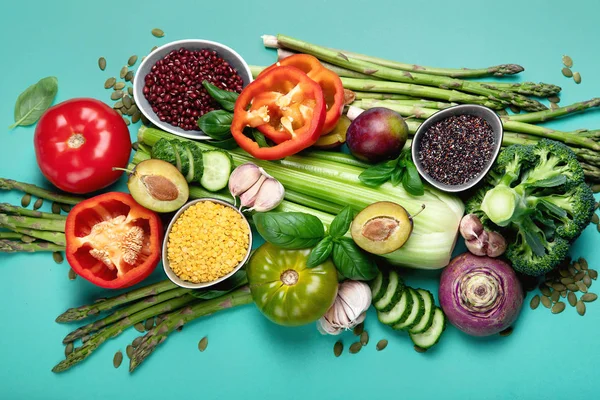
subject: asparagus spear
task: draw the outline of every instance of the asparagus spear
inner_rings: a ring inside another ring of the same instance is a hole
[[[277,35],[277,40],[286,47],[309,54],[323,60],[342,67],[379,78],[410,84],[416,84],[435,87],[443,89],[454,89],[486,97],[506,105],[511,104],[528,111],[537,111],[547,109],[544,105],[537,101],[516,93],[508,91],[491,89],[478,82],[468,81],[443,76],[427,75],[416,70],[408,71],[402,71],[356,59],[343,53],[334,51],[327,48],[309,43],[283,35]]]
[[[81,327],[70,333],[63,339],[63,343],[66,344],[74,341],[82,337],[105,327],[120,320],[152,306],[174,298],[182,296],[191,292],[191,289],[179,288],[164,292],[160,294],[148,297],[143,300],[134,303],[128,306],[116,311],[112,314],[104,318]]]
[[[0,178],[0,189],[9,190],[18,190],[35,196],[41,198],[65,204],[74,205],[84,200],[84,198],[70,195],[51,192],[35,185],[4,178]]]
[[[392,61],[381,58],[345,51],[331,49],[329,50],[342,52],[357,59],[370,62],[391,68],[407,71],[419,71],[426,74],[452,77],[455,78],[472,78],[490,76],[500,76],[517,74],[525,69],[518,64],[504,64],[486,68],[472,69],[463,68],[459,69],[429,67]],[[263,41],[265,46],[279,48],[280,44],[275,36],[269,35],[263,35]]]
[[[14,239],[19,240],[26,243],[30,243],[36,240],[34,239],[36,238],[29,237],[29,236],[14,232],[6,232],[2,231],[4,232],[0,232],[0,239]]]
[[[520,114],[505,116],[501,119],[506,120],[530,123],[542,122],[576,113],[582,112],[600,106],[600,98],[595,98],[593,99],[576,103],[558,108],[553,110],[551,109],[537,112]]]
[[[152,296],[178,288],[179,287],[169,280],[165,280],[160,282],[127,292],[118,296],[102,300],[92,304],[69,309],[57,317],[55,322],[63,323],[81,320],[91,316],[95,316],[101,312],[106,311],[124,304],[147,297]]]
[[[198,301],[194,296],[187,294],[144,309],[125,318],[114,324],[107,327],[89,338],[82,346],[77,348],[51,370],[56,373],[62,372],[74,366],[87,358],[105,341],[118,335],[128,328],[140,322],[157,315],[175,310],[193,302]]]
[[[557,94],[561,91],[561,87],[551,84],[544,83],[526,82],[505,83],[487,82],[480,82],[481,85],[487,88],[500,91],[508,91],[526,95],[545,97],[549,97]]]
[[[25,228],[20,228],[15,226],[3,225],[0,221],[0,227],[4,227],[9,229],[15,232],[21,236],[25,235],[32,238],[41,239],[54,244],[62,246],[66,246],[66,239],[65,234],[61,232],[47,231]]]
[[[427,99],[421,99],[414,97],[405,95],[389,93],[382,93],[366,92],[354,91],[357,100],[369,99],[390,100],[414,100],[416,101],[421,100],[425,101]]]
[[[64,232],[65,228],[65,221],[63,220],[50,219],[29,217],[25,216],[17,216],[5,214],[0,214],[0,225],[10,229],[15,228],[26,228],[38,230],[49,231]]]
[[[8,253],[21,252],[32,252],[47,251],[51,252],[60,251],[64,251],[66,247],[57,245],[52,243],[46,242],[38,242],[26,243],[3,239],[0,242],[0,252]]]
[[[168,335],[176,329],[195,319],[223,310],[247,304],[253,301],[248,287],[246,286],[224,296],[202,302],[195,303],[188,306],[177,312],[169,314],[164,320],[146,334],[144,338],[137,348],[133,352],[130,362],[130,372],[134,371],[156,348],[160,344],[165,341]]]
[[[66,216],[57,214],[38,211],[11,205],[7,203],[0,203],[0,212],[10,214],[17,214],[17,215],[49,219],[54,219],[64,221],[66,221]]]

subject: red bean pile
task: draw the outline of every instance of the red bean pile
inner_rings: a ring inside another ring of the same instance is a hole
[[[221,108],[217,102],[211,98],[202,85],[202,81],[206,80],[220,88],[226,90],[241,92],[243,83],[242,79],[232,67],[214,51],[205,49],[197,51],[192,51],[183,48],[173,51],[157,62],[146,76],[143,92],[154,112],[160,120],[181,128],[185,130],[198,130],[196,123],[199,117],[213,110]]]

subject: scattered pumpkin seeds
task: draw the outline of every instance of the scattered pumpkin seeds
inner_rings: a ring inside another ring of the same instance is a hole
[[[32,196],[30,196],[32,195],[27,193],[27,194],[24,195],[21,200],[21,206],[23,207],[27,207],[30,205]]]
[[[124,95],[122,99],[123,104],[126,108],[130,108],[133,104],[133,103],[130,96],[128,95]]]
[[[578,259],[578,263],[580,264],[582,270],[588,270],[589,266],[587,260],[585,258],[581,257]]]
[[[567,298],[569,303],[572,307],[576,307],[575,306],[577,302],[577,297],[575,293],[573,292],[569,292]]]
[[[67,357],[72,353],[74,349],[74,345],[73,342],[69,342],[66,346],[64,352],[65,357]]]
[[[65,213],[69,213],[71,211],[71,207],[70,205],[61,203],[60,206],[63,212],[64,211]]]
[[[555,110],[559,108],[559,106],[555,103],[551,102],[550,104],[550,108],[551,110]]]
[[[558,103],[560,102],[560,98],[557,96],[556,95],[548,97],[548,101],[552,103]]]
[[[98,65],[101,70],[104,71],[106,67],[106,59],[104,57],[100,57],[98,60]]]
[[[120,90],[115,90],[111,95],[111,100],[118,100],[122,98],[123,96],[123,92]]]
[[[122,101],[120,100],[116,102],[113,106],[114,109],[119,109],[123,107],[124,105]]]
[[[508,336],[513,333],[513,328],[511,327],[509,327],[504,330],[500,332],[499,333],[500,336],[504,337]]]
[[[511,104],[509,107],[509,108],[514,114],[518,114],[522,111],[521,110],[520,108],[516,106]]]
[[[586,302],[593,302],[593,301],[597,300],[598,297],[597,294],[593,293],[587,293],[583,295],[582,294],[581,301]]]
[[[154,37],[160,38],[164,37],[165,34],[164,31],[158,28],[153,28],[151,32]]]
[[[145,330],[147,331],[151,330],[154,326],[154,322],[155,322],[153,317],[146,320],[144,326]]]
[[[334,350],[334,355],[335,357],[339,357],[342,353],[343,351],[343,344],[341,340],[338,340],[334,345],[333,352]]]
[[[581,264],[579,262],[575,262],[574,261],[573,266],[577,271],[581,271],[582,269]]]
[[[575,72],[573,75],[573,80],[574,80],[576,84],[580,84],[581,82],[581,76],[579,72]]]
[[[354,335],[357,336],[361,335],[364,330],[364,322],[362,322],[360,323],[354,327],[353,332]]]
[[[363,346],[365,346],[368,344],[369,340],[369,338],[368,331],[363,331],[360,336],[360,341]]]
[[[360,342],[355,342],[350,346],[349,351],[351,354],[355,354],[359,352],[363,346]]]
[[[77,276],[77,275],[73,269],[71,268],[70,267],[68,274],[69,281],[70,280],[75,280]]]
[[[133,340],[132,345],[133,348],[137,348],[141,343],[143,339],[143,336],[140,336]]]
[[[551,310],[553,314],[557,314],[562,312],[563,311],[564,311],[566,306],[564,302],[559,301],[552,306]]]
[[[540,286],[540,290],[543,295],[548,297],[552,294],[551,293],[550,289],[546,286]]]
[[[428,350],[423,348],[422,348],[416,345],[414,345],[414,350],[419,353],[424,353]]]
[[[136,123],[140,120],[141,114],[139,111],[137,111],[132,115],[131,122],[135,124]]]
[[[206,350],[208,343],[208,338],[205,336],[199,341],[198,348],[201,352],[204,352]]]
[[[561,278],[561,280],[560,280],[562,284],[566,285],[574,283],[574,279],[571,277],[564,277],[566,278]]]
[[[155,46],[151,48],[150,52],[152,52],[158,48],[158,46]]]
[[[561,291],[566,289],[566,286],[561,283],[553,283],[552,286],[553,289],[557,291]]]
[[[538,295],[534,295],[536,296],[533,296],[530,302],[530,308],[534,310],[538,308],[540,303],[540,296]]]
[[[598,214],[594,213],[592,217],[591,221],[593,224],[597,224],[600,223],[600,217],[599,219]]]
[[[128,61],[128,65],[131,66],[135,65],[138,59],[138,57],[137,55],[133,55],[129,57]]]
[[[124,89],[126,85],[125,84],[124,82],[118,82],[113,86],[114,90],[120,90]]]
[[[59,203],[53,202],[51,207],[52,213],[56,214],[60,214],[61,210],[60,205]]]
[[[583,278],[582,282],[587,286],[585,287],[590,288],[592,284],[592,280],[590,276],[588,275],[587,275]]]
[[[382,339],[377,343],[376,348],[377,351],[380,351],[386,348],[388,344],[388,341],[386,339]]]
[[[563,290],[565,291],[561,291],[560,294],[561,297],[564,298],[567,296],[567,290]]]
[[[568,269],[565,269],[561,268],[557,271],[559,271],[559,275],[564,278],[568,277],[572,276],[571,275]]]
[[[128,72],[128,68],[127,66],[123,66],[120,71],[120,74],[119,75],[122,80]]]
[[[555,303],[559,300],[560,296],[560,292],[555,290],[550,297],[551,301]]]
[[[38,198],[35,202],[32,209],[37,210],[42,207],[43,203],[44,200],[42,198]]]
[[[123,115],[123,119],[126,125],[129,126],[131,122],[130,121],[129,119],[124,116]]]
[[[598,276],[598,274],[596,270],[590,269],[588,271],[588,275],[594,280],[596,280]]]
[[[541,297],[541,301],[542,305],[543,305],[547,308],[551,308],[552,304],[550,298],[544,295],[544,296]]]
[[[127,89],[128,94],[131,96],[133,96],[133,87],[129,86]]]
[[[131,82],[133,81],[134,73],[133,71],[128,71],[124,77],[124,78],[126,81]]]
[[[577,286],[581,292],[586,293],[587,291],[587,286],[581,281],[580,281],[576,283]]]
[[[126,350],[126,354],[129,359],[131,359],[134,351],[134,347],[131,345],[127,345]]]
[[[573,279],[576,281],[580,281],[586,275],[585,271],[579,271],[578,273],[574,275]]]
[[[562,57],[562,61],[565,66],[570,68],[571,67],[573,66],[573,62],[571,57],[567,55],[563,55]]]
[[[62,263],[64,260],[62,253],[59,251],[55,251],[57,252],[53,252],[53,260],[58,264],[62,264]]]
[[[567,289],[574,292],[577,292],[579,289],[577,285],[573,283],[574,284],[569,284],[567,285]]]
[[[143,324],[140,322],[139,322],[135,324],[134,327],[138,332],[143,333],[145,332],[145,328]]]
[[[576,311],[577,311],[579,315],[584,316],[586,311],[586,307],[583,301],[581,301],[581,300],[577,302],[576,307]]]
[[[123,355],[121,351],[120,350],[116,352],[113,358],[113,365],[115,368],[119,368],[123,360]]]
[[[564,76],[569,78],[573,76],[573,72],[569,69],[570,68],[564,67],[561,71]]]
[[[116,83],[116,79],[115,77],[111,77],[107,79],[104,84],[104,88],[107,89],[112,88]]]

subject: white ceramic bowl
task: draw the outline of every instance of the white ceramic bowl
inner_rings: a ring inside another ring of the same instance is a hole
[[[237,72],[242,79],[244,88],[252,81],[252,75],[249,66],[239,54],[232,49],[220,43],[206,40],[196,39],[187,39],[168,43],[156,49],[148,55],[140,65],[136,73],[133,87],[136,104],[144,116],[155,125],[163,130],[185,138],[202,140],[210,138],[200,130],[192,131],[187,131],[166,122],[161,121],[153,111],[143,92],[146,76],[157,61],[162,59],[173,50],[179,50],[181,47],[189,50],[199,50],[206,49],[216,51],[218,55],[229,63]]]

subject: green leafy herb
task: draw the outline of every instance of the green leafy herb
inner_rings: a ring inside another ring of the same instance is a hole
[[[396,186],[401,183],[407,192],[415,196],[419,196],[424,194],[424,188],[416,167],[412,161],[409,152],[403,152],[397,159],[391,160],[378,164],[363,171],[359,176],[360,181],[367,186],[374,187],[380,186],[390,180],[392,185]]]
[[[354,217],[354,214],[349,205],[345,207],[345,208],[341,210],[339,214],[334,218],[330,226],[329,230],[329,234],[334,238],[338,238],[344,236],[348,230],[352,221]]]
[[[389,180],[396,167],[398,159],[394,160],[387,161],[366,169],[359,175],[359,180],[367,186],[372,187],[377,187],[381,185]]]
[[[233,112],[234,110],[235,103],[239,95],[238,93],[225,90],[219,88],[206,80],[203,80],[202,84],[210,96],[220,104],[223,108],[223,109],[228,111]]]
[[[287,249],[300,249],[314,247],[324,236],[324,228],[322,222],[316,217],[310,214],[298,212],[269,212],[265,213],[258,213],[253,216],[253,220],[258,233],[268,242],[280,247]]]
[[[422,196],[424,193],[424,187],[416,167],[412,161],[407,159],[406,162],[405,171],[402,180],[402,184],[405,190],[409,193],[414,196]]]
[[[326,236],[312,249],[307,261],[307,268],[313,268],[321,264],[327,260],[331,254],[333,249],[333,241],[331,236]]]
[[[333,260],[336,267],[341,274],[348,279],[368,281],[375,278],[378,270],[375,262],[358,248],[352,239],[343,237],[336,240],[333,246]]]
[[[58,81],[56,77],[47,77],[42,79],[37,83],[30,86],[18,96],[15,106],[14,113],[14,117],[15,123],[8,127],[12,129],[18,126],[28,126],[36,123],[45,111],[49,108],[53,101],[58,90]]]
[[[213,110],[201,116],[197,122],[198,127],[207,135],[216,140],[224,140],[231,137],[230,127],[233,119],[233,114],[224,110]]]
[[[213,146],[218,147],[222,149],[229,150],[234,149],[239,146],[233,137],[229,137],[229,138],[222,140],[208,140],[207,143]]]

